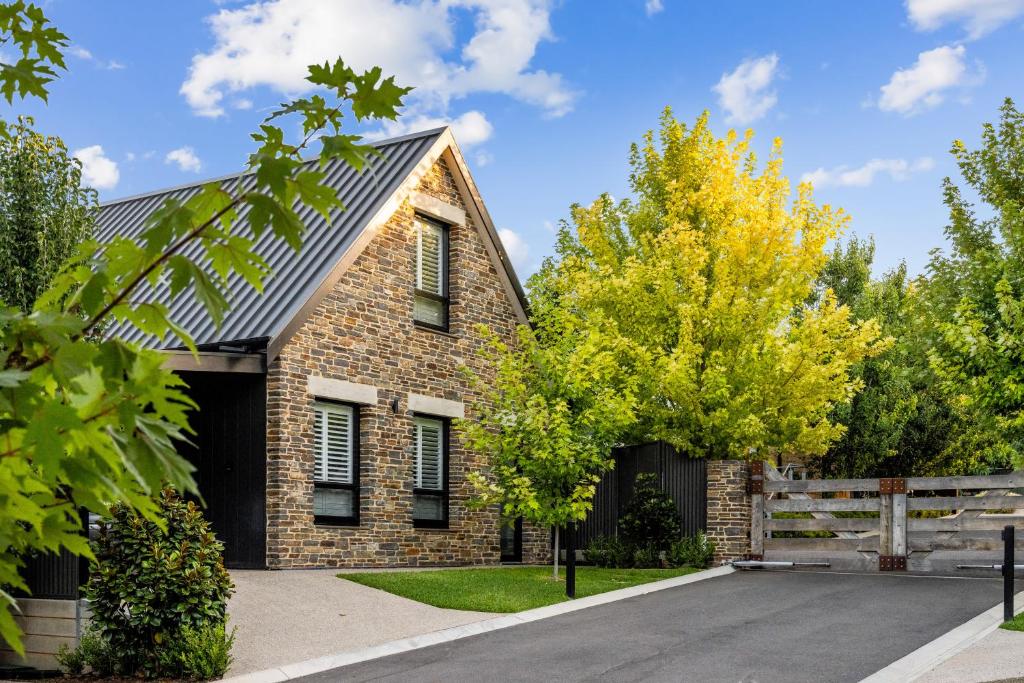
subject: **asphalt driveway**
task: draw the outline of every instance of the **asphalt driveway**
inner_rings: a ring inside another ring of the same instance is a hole
[[[736,681],[858,681],[1001,601],[1001,582],[997,579],[920,577],[896,574],[842,574],[776,571],[737,573],[442,644],[328,671],[299,680],[334,681]]]

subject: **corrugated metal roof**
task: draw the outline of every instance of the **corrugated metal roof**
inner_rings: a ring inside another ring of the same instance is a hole
[[[302,249],[298,253],[267,230],[256,243],[255,249],[269,265],[272,275],[265,281],[263,294],[258,293],[238,276],[231,276],[229,287],[231,307],[219,330],[196,298],[191,288],[179,294],[169,305],[172,319],[190,333],[198,346],[267,339],[278,332],[294,317],[380,208],[395,191],[441,134],[442,128],[374,143],[382,155],[370,161],[361,173],[339,160],[332,161],[324,170],[326,184],[337,191],[346,209],[328,222],[310,208],[300,207],[299,215],[306,227]],[[97,234],[101,242],[108,242],[118,235],[133,238],[141,235],[146,218],[169,198],[186,201],[197,193],[206,181],[114,201],[102,205],[98,219]],[[110,328],[108,333],[152,348],[179,348],[183,345],[176,336],[160,339],[144,335],[129,324]],[[167,301],[169,292],[165,284],[152,289],[140,290],[133,299]],[[187,252],[193,259],[200,253],[199,245],[193,245]],[[243,176],[243,187],[254,184],[253,175]],[[227,181],[240,177],[236,174],[223,179]]]

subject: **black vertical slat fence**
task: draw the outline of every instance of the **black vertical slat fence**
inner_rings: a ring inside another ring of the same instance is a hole
[[[34,556],[26,559],[21,574],[31,591],[25,595],[19,593],[19,597],[26,597],[52,599],[77,599],[79,595],[79,587],[85,578],[85,561],[62,548],[59,554],[47,553]]]
[[[653,473],[658,475],[662,487],[673,499],[679,512],[683,536],[689,536],[706,529],[706,507],[707,477],[706,460],[688,458],[663,441],[639,445],[617,448],[612,452],[616,467],[604,475],[596,490],[593,509],[585,522],[579,526],[577,548],[586,548],[596,537],[616,535],[618,518],[631,500],[634,482],[638,473]]]

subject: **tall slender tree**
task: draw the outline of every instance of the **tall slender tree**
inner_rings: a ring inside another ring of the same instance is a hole
[[[96,191],[82,186],[82,163],[70,156],[61,138],[39,134],[32,129],[33,119],[22,117],[7,127],[7,135],[0,137],[0,301],[27,313],[80,243],[91,237],[98,208]]]
[[[945,231],[950,244],[948,251],[935,250],[928,268],[927,304],[938,333],[930,356],[933,369],[946,391],[974,413],[978,420],[991,422],[992,429],[1006,435],[1006,441],[994,447],[987,458],[995,466],[1020,463],[1024,438],[1024,249],[1024,115],[1008,97],[1001,107],[999,125],[984,124],[979,148],[971,151],[960,139],[954,142],[951,150],[965,184],[984,206],[980,212],[953,180],[946,177],[943,188],[950,219]]]

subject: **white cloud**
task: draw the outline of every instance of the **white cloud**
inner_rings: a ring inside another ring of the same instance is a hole
[[[125,153],[125,160],[128,162],[133,162],[136,158],[136,154],[130,151]]]
[[[288,96],[309,91],[306,66],[341,56],[357,71],[379,64],[386,74],[395,74],[398,84],[417,87],[408,100],[417,112],[444,116],[451,100],[476,92],[502,93],[542,108],[548,115],[559,116],[571,110],[576,95],[557,74],[531,67],[538,43],[553,39],[549,21],[551,0],[351,0],[343,3],[318,0],[275,0],[223,9],[208,18],[216,43],[209,51],[196,55],[180,91],[196,114],[213,117],[224,114],[224,96],[263,86]],[[473,19],[473,31],[464,43],[455,23],[469,13]]]
[[[645,7],[646,14],[649,16],[652,16],[664,10],[663,0],[646,0]]]
[[[917,30],[930,31],[952,22],[963,24],[969,38],[976,39],[1017,18],[1024,14],[1024,0],[907,0],[906,5],[909,18]]]
[[[489,140],[493,132],[493,127],[484,114],[476,110],[471,110],[454,119],[442,117],[416,116],[404,116],[395,121],[388,121],[382,129],[366,136],[371,139],[378,139],[397,136],[412,132],[427,130],[444,126],[451,126],[457,143],[462,148],[469,148]]]
[[[941,103],[948,89],[972,85],[981,80],[981,72],[972,75],[965,62],[966,50],[963,45],[944,46],[920,53],[916,62],[909,68],[897,70],[886,85],[882,85],[878,107],[884,111],[895,111],[908,116]]]
[[[92,53],[88,50],[80,46],[74,45],[68,49],[69,54],[77,58],[88,61],[93,59]]]
[[[248,110],[252,109],[253,105],[252,99],[244,98],[237,98],[232,104],[233,108],[240,110]]]
[[[476,165],[479,167],[483,167],[488,165],[493,162],[494,158],[492,154],[485,150],[481,150],[476,153],[475,158]]]
[[[505,249],[515,269],[520,273],[524,273],[526,269],[529,252],[529,246],[517,232],[507,228],[502,228],[498,230],[498,234]]]
[[[188,172],[194,172],[198,173],[201,169],[201,161],[191,146],[184,146],[168,153],[165,157],[165,163],[172,164],[176,164],[180,170]]]
[[[878,174],[888,174],[893,181],[901,182],[906,180],[914,173],[930,170],[934,167],[934,160],[929,157],[923,157],[911,162],[901,159],[873,159],[858,167],[839,166],[832,169],[819,168],[802,176],[801,181],[810,183],[817,188],[831,185],[845,187],[866,187],[871,185]]]
[[[711,89],[719,94],[719,104],[727,113],[726,121],[731,124],[746,125],[764,116],[777,103],[777,92],[769,89],[778,72],[779,58],[773,53],[762,57],[745,60],[733,71],[723,75],[718,83]]]
[[[115,60],[106,61],[98,59],[87,49],[81,46],[75,45],[68,49],[69,54],[84,61],[92,62],[99,68],[110,70],[117,70],[124,69],[125,65]]]
[[[104,151],[101,145],[88,146],[74,151],[73,156],[81,161],[83,178],[86,184],[98,190],[105,190],[114,188],[119,181],[119,170],[116,162],[105,156]]]

